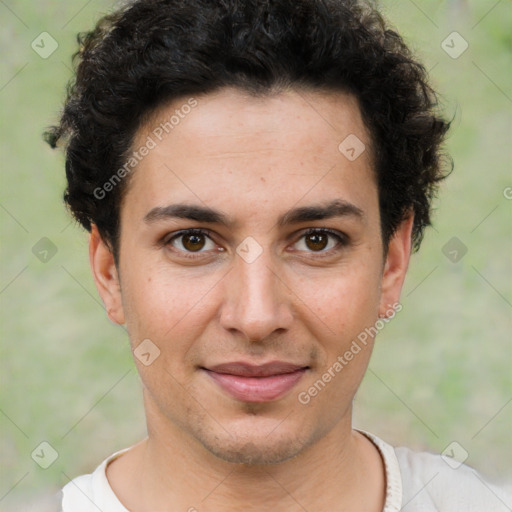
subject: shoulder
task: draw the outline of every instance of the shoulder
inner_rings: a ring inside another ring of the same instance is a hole
[[[455,512],[480,512],[484,511],[505,512],[512,510],[512,485],[499,486],[488,481],[474,469],[464,464],[459,463],[455,458],[424,452],[416,452],[404,447],[394,448],[400,470],[402,482],[402,512],[437,510]]]
[[[93,474],[82,475],[71,480],[62,490],[62,508],[63,512],[67,512],[72,510],[76,512],[88,512],[94,500]]]
[[[97,467],[93,473],[77,477],[70,481],[62,490],[62,512],[96,512],[99,510],[104,510],[110,512],[127,512],[127,510],[119,501],[115,495],[110,485],[106,476],[106,467],[111,462],[130,449],[126,449],[115,453],[106,459]]]
[[[375,435],[359,430],[375,444],[381,454],[385,467],[387,486],[384,512],[512,512],[512,482],[508,481],[505,485],[498,485],[488,481],[474,469],[456,460],[456,453],[450,452],[451,457],[425,452],[416,452],[406,447],[393,447]]]

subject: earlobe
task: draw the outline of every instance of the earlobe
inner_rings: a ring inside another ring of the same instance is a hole
[[[381,297],[379,309],[379,317],[383,318],[388,316],[395,306],[400,300],[400,295],[408,267],[411,253],[413,220],[413,214],[403,221],[389,241],[388,249],[383,271],[381,285]]]
[[[114,322],[118,324],[124,324],[125,322],[118,271],[116,267],[114,257],[110,249],[101,237],[96,226],[92,224],[89,243],[89,258],[94,280],[99,294],[105,306],[109,318]]]

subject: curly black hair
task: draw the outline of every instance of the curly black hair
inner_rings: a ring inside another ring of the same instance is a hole
[[[99,195],[98,190],[125,166],[137,131],[150,114],[163,104],[177,98],[209,93],[230,86],[258,95],[272,94],[289,87],[348,92],[357,96],[363,119],[371,136],[373,160],[378,184],[382,234],[385,247],[399,224],[414,212],[413,247],[418,250],[426,226],[430,225],[431,203],[439,183],[451,170],[442,151],[442,144],[450,123],[439,114],[437,94],[429,85],[425,69],[413,56],[401,37],[389,28],[376,8],[360,0],[136,0],[100,20],[93,31],[77,35],[80,49],[74,56],[76,75],[69,84],[67,97],[59,124],[48,129],[44,137],[53,148],[62,140],[65,144],[67,185],[64,199],[76,219],[89,231],[94,223],[116,257],[118,249],[120,207],[128,178]]]

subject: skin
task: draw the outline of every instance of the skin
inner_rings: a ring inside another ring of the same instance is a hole
[[[377,186],[371,160],[371,142],[355,98],[348,94],[290,90],[260,99],[230,88],[197,98],[199,104],[138,165],[131,178],[121,207],[121,230],[118,268],[108,247],[93,226],[90,241],[90,258],[96,284],[111,320],[127,326],[133,350],[146,338],[157,346],[161,354],[148,367],[135,358],[142,382],[149,437],[109,465],[106,474],[119,500],[132,512],[175,510],[223,511],[228,510],[300,510],[381,511],[384,503],[385,475],[381,457],[371,441],[351,429],[352,401],[367,368],[373,339],[305,406],[298,401],[298,393],[311,387],[363,331],[398,302],[410,255],[412,217],[402,223],[384,252],[381,236]],[[299,381],[283,398],[263,403],[246,403],[225,393],[201,368],[237,360],[260,364],[277,360],[309,367]],[[217,209],[234,221],[231,226],[159,215],[147,213],[172,204],[187,204]],[[278,219],[292,209],[324,204],[340,200],[361,212],[279,225]],[[134,146],[140,147],[158,124],[185,103],[186,99],[163,106],[139,132]],[[337,147],[351,133],[366,144],[366,151],[354,161],[349,161]],[[254,238],[263,252],[250,264],[235,251],[248,236]],[[303,235],[308,228],[329,229],[344,234],[344,243],[323,234],[319,250],[318,238]],[[191,228],[209,229],[212,236],[195,239],[172,238],[178,231]]]

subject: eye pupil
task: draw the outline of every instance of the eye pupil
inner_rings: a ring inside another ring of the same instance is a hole
[[[306,238],[306,243],[308,247],[312,250],[319,251],[324,250],[328,243],[328,237],[326,234],[318,233],[311,233]]]
[[[205,243],[205,239],[203,235],[199,234],[190,234],[182,236],[182,243],[185,248],[190,251],[196,251],[200,250],[204,247]]]

